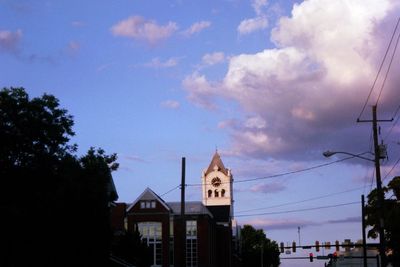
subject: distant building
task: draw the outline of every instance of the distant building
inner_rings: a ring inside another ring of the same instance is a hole
[[[122,226],[127,231],[139,230],[142,237],[147,243],[153,252],[153,266],[170,266],[181,267],[184,260],[187,267],[224,267],[237,266],[237,259],[235,249],[239,247],[234,244],[232,229],[238,230],[233,220],[233,177],[231,171],[225,167],[217,151],[213,157],[209,166],[202,174],[202,202],[185,202],[185,215],[184,222],[181,218],[181,202],[166,202],[148,187],[132,204],[127,206],[123,203],[118,203],[112,218],[113,229],[121,231]]]

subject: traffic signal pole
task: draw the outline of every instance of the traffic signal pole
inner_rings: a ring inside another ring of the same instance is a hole
[[[361,196],[362,210],[362,235],[363,259],[363,267],[368,267],[367,264],[367,255],[366,240],[366,236],[365,229],[366,231],[365,213],[365,202],[364,195]]]

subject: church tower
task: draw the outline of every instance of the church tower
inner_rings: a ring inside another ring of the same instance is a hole
[[[233,177],[230,169],[226,168],[225,167],[217,151],[216,151],[207,169],[203,171],[202,176],[202,184],[203,204],[212,211],[216,210],[222,211],[225,215],[223,221],[229,220],[233,218]]]

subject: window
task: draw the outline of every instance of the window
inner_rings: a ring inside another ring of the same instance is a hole
[[[141,201],[140,203],[140,207],[141,209],[145,209],[156,208],[156,201],[152,200],[153,201]]]
[[[193,220],[188,220],[190,221],[186,221],[186,266],[189,267],[197,267],[197,260],[198,256],[197,245],[197,221]]]
[[[214,193],[215,197],[219,197],[219,194],[218,190],[215,190]]]
[[[138,225],[139,231],[142,237],[142,239],[146,242],[153,254],[153,262],[152,266],[154,267],[161,266],[162,264],[162,224],[159,222],[139,222]]]
[[[212,197],[212,190],[208,190],[208,196],[209,198]]]
[[[221,191],[221,197],[225,197],[225,190],[223,188]]]

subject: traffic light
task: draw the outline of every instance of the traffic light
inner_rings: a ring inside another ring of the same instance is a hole
[[[336,251],[339,251],[340,250],[339,246],[339,242],[337,239],[335,242]]]
[[[313,262],[313,253],[309,253],[309,256],[310,262]]]
[[[319,241],[316,241],[315,244],[316,252],[319,252],[320,250],[320,246]]]
[[[329,241],[325,243],[326,249],[330,250],[331,248],[331,241],[330,243]]]
[[[336,250],[333,254],[333,261],[336,262],[338,257]]]
[[[294,254],[296,251],[296,242],[293,241],[292,246],[292,250]]]
[[[284,244],[282,241],[280,244],[280,252],[283,253],[284,253]]]

